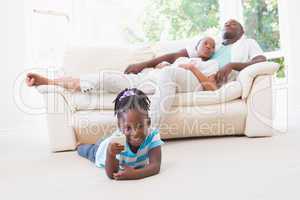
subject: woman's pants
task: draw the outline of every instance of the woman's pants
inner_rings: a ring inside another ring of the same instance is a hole
[[[177,67],[168,66],[161,69],[153,70],[147,73],[142,72],[138,74],[125,74],[121,72],[117,71],[102,71],[98,74],[86,75],[80,77],[80,83],[81,91],[85,93],[90,92],[94,90],[103,90],[108,92],[117,93],[121,91],[126,88],[137,88],[143,91],[147,94],[155,93],[151,99],[150,114],[152,127],[157,128],[160,124],[161,119],[169,112],[174,102],[174,99],[176,92],[190,92],[200,90],[202,90],[202,87],[199,83],[196,77],[189,71],[185,69]]]

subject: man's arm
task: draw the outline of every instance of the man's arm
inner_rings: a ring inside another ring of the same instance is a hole
[[[234,62],[226,64],[222,69],[220,69],[216,75],[217,84],[218,83],[227,82],[228,75],[230,74],[232,70],[240,71],[249,66],[256,63],[263,62],[267,60],[265,56],[261,55],[259,55],[255,57],[248,62]]]
[[[250,65],[261,62],[265,62],[267,60],[265,56],[261,55],[254,57],[251,61],[243,63],[231,63],[232,65],[232,69],[235,70],[240,71],[249,66]]]
[[[125,73],[127,74],[132,73],[136,74],[142,71],[143,69],[148,68],[153,68],[160,63],[164,61],[171,63],[173,63],[177,58],[182,57],[188,57],[188,54],[186,49],[183,49],[177,52],[163,55],[145,62],[138,63],[129,65],[125,70],[124,74]]]

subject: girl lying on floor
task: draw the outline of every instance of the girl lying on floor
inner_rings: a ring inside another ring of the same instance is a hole
[[[80,156],[84,157],[95,163],[99,167],[104,167],[107,175],[109,178],[117,180],[128,180],[139,179],[154,175],[159,173],[161,164],[161,146],[163,143],[160,138],[158,130],[151,130],[150,127],[151,122],[148,113],[150,104],[150,100],[145,93],[135,88],[130,89],[126,89],[119,93],[114,101],[115,105],[114,111],[117,117],[119,130],[115,131],[112,135],[104,140],[100,139],[94,144],[82,144],[78,145],[77,150]],[[118,135],[124,135],[126,139],[124,146],[114,139],[118,137]]]

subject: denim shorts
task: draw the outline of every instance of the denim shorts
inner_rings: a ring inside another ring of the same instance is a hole
[[[95,163],[95,157],[100,144],[103,140],[104,139],[100,139],[95,143],[97,144],[82,144],[77,147],[77,151],[79,155],[85,158],[86,158],[92,162]]]

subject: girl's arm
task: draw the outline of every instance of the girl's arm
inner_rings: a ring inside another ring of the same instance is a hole
[[[182,64],[178,66],[181,67],[187,70],[190,70],[198,80],[203,87],[204,90],[208,91],[212,91],[217,89],[218,88],[217,85],[215,78],[215,75],[205,76],[195,65],[191,63],[186,63],[188,64]]]
[[[118,172],[119,168],[119,162],[116,158],[116,155],[120,153],[120,152],[124,150],[124,146],[117,143],[110,143],[107,150],[106,154],[105,169],[107,176],[112,179],[114,178],[113,175],[114,173]]]
[[[149,151],[149,164],[145,166],[146,167],[140,169],[136,169],[126,166],[124,166],[124,170],[117,173],[114,173],[114,179],[119,180],[129,180],[140,179],[154,175],[158,174],[160,170],[161,162],[161,146],[159,146],[154,148]]]

